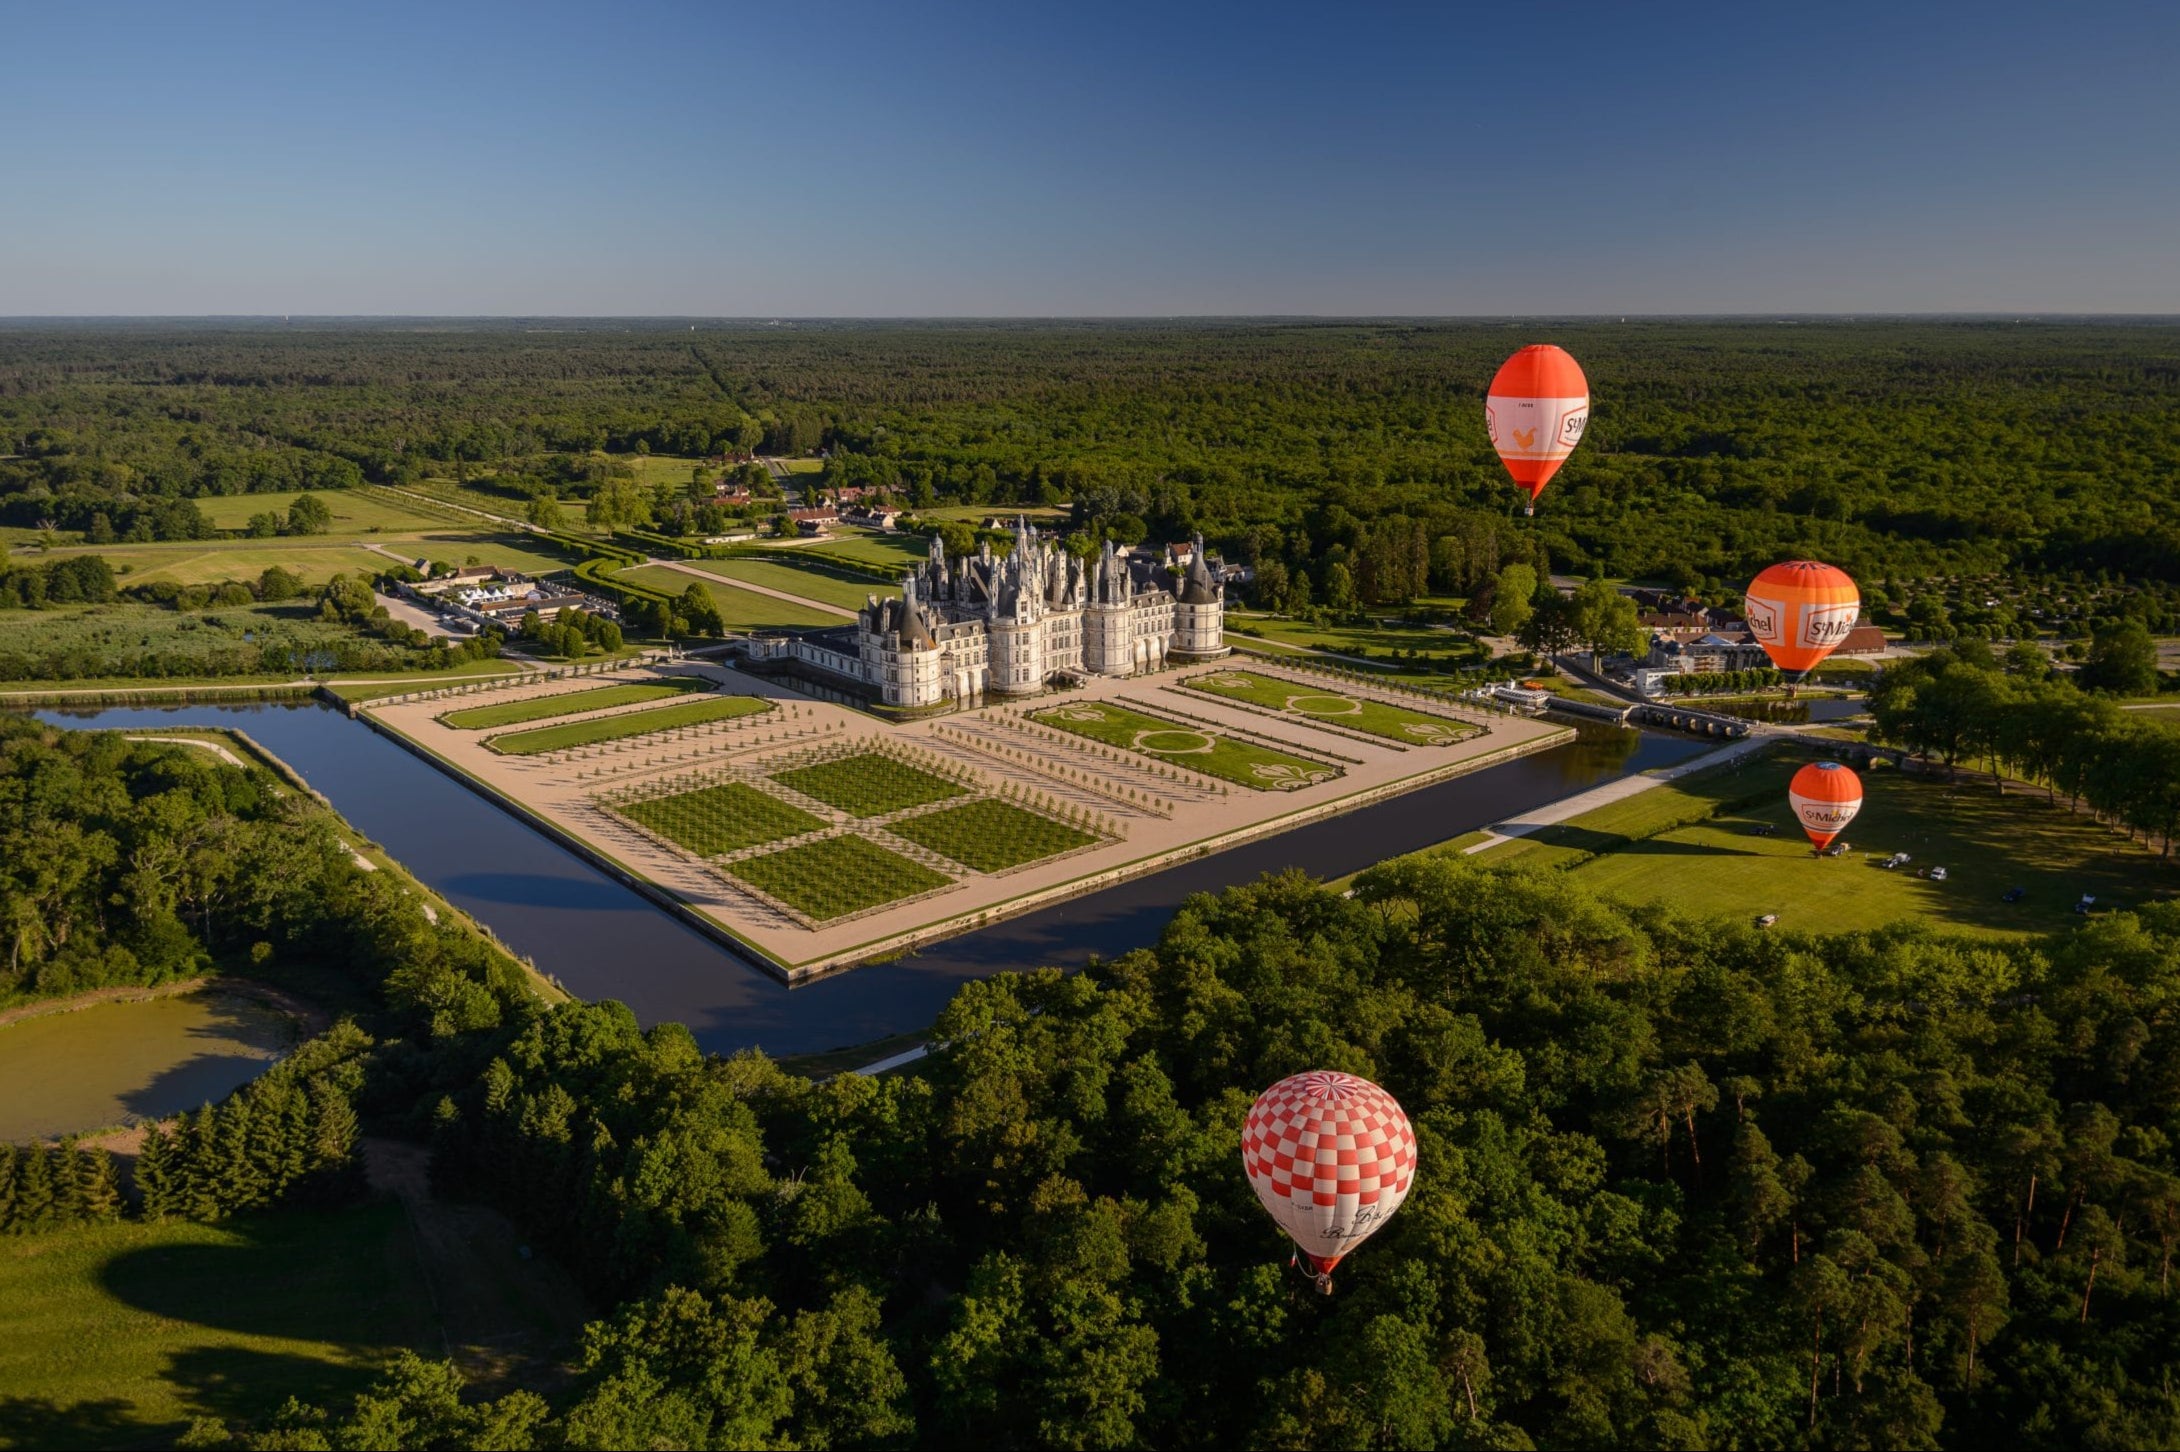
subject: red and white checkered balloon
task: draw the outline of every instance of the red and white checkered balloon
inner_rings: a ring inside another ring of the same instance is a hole
[[[1366,1079],[1334,1071],[1310,1071],[1280,1081],[1257,1098],[1246,1120],[1242,1138],[1244,1166],[1254,1191],[1271,1215],[1296,1242],[1320,1274],[1328,1274],[1341,1258],[1380,1228],[1405,1199],[1415,1175],[1416,1141],[1409,1119],[1391,1095]]]

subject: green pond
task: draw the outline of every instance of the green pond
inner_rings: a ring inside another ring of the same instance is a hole
[[[20,1141],[167,1115],[217,1100],[261,1073],[296,1042],[300,1034],[294,1018],[254,998],[210,988],[190,993],[47,1014],[0,1028],[0,1141]]]

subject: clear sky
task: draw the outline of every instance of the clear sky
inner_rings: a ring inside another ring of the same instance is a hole
[[[0,1],[0,314],[493,314],[759,316],[1864,312],[2180,312],[2180,4],[1651,3],[1213,4],[663,3],[60,4]]]

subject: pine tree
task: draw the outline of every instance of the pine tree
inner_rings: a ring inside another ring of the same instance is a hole
[[[56,1199],[52,1162],[44,1144],[34,1143],[23,1150],[19,1157],[16,1184],[15,1228],[18,1233],[33,1233],[49,1228],[55,1221]]]
[[[120,1219],[122,1214],[122,1198],[117,1168],[112,1155],[104,1149],[79,1147],[76,1151],[79,1167],[77,1179],[80,1187],[78,1219],[90,1223],[108,1223]]]
[[[213,1108],[207,1103],[195,1113],[181,1116],[176,1137],[179,1194],[177,1203],[180,1215],[191,1220],[212,1221],[221,1218],[224,1208],[218,1196],[218,1129]]]
[[[14,1222],[17,1194],[18,1152],[12,1143],[0,1142],[0,1234],[11,1233],[15,1228]]]
[[[85,1187],[84,1172],[87,1168],[79,1156],[75,1138],[64,1138],[49,1154],[53,1187],[53,1224],[58,1225],[72,1224],[81,1219]]]
[[[134,1181],[140,1204],[140,1212],[145,1221],[158,1222],[176,1214],[172,1146],[161,1124],[155,1121],[144,1125],[144,1136],[134,1170]]]

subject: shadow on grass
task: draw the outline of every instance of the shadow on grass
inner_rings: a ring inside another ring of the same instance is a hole
[[[144,1446],[149,1428],[131,1416],[132,1404],[118,1399],[89,1400],[64,1405],[44,1398],[0,1396],[0,1446],[15,1448],[64,1449]]]

